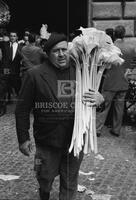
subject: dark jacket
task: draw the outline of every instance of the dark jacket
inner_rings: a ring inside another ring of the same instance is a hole
[[[125,77],[125,73],[127,68],[132,68],[133,58],[134,60],[135,54],[134,47],[132,47],[132,45],[128,44],[130,43],[124,40],[116,40],[114,43],[116,46],[120,48],[123,55],[122,54],[122,58],[126,61],[120,66],[115,66],[113,65],[110,69],[106,71],[105,77],[103,85],[103,90],[108,91],[126,91],[128,88],[128,82],[126,78]]]
[[[34,131],[34,136],[36,144],[56,147],[63,148],[70,144],[73,128],[74,110],[70,103],[75,102],[73,97],[62,99],[58,97],[58,79],[55,72],[54,67],[50,62],[46,60],[42,65],[33,68],[27,71],[26,75],[23,82],[22,88],[20,92],[19,99],[17,104],[15,113],[16,117],[16,126],[18,139],[19,143],[22,143],[29,139],[29,132],[28,132],[30,124],[29,116],[32,109],[33,109],[34,121],[33,125]],[[75,80],[75,68],[71,67],[69,69],[70,75],[69,80]],[[56,105],[60,105],[60,107],[66,103],[69,106],[64,109],[64,105],[62,109],[56,108]],[[54,107],[53,105],[54,102]]]
[[[45,54],[41,48],[31,44],[27,44],[29,45],[24,46],[21,51],[23,57],[22,62],[22,71],[25,71],[36,65],[38,65],[42,63],[43,59],[43,58],[45,55]]]
[[[19,44],[18,43],[18,47],[16,53],[16,54],[13,60],[12,61],[12,56],[10,50],[10,43],[8,40],[7,42],[3,41],[1,43],[0,41],[0,46],[2,53],[2,58],[1,69],[2,73],[10,72],[10,74],[19,75],[20,71],[20,62],[22,58],[21,53],[21,48]]]

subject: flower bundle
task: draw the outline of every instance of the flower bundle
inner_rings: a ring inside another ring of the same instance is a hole
[[[69,50],[71,59],[75,62],[76,70],[76,83],[75,106],[75,117],[73,133],[70,147],[68,152],[74,151],[74,156],[79,156],[80,151],[84,151],[85,154],[92,152],[97,153],[98,151],[97,145],[96,126],[96,106],[90,106],[82,102],[82,97],[84,93],[90,90],[98,91],[102,76],[103,72],[106,67],[108,68],[111,64],[122,64],[124,59],[120,58],[121,52],[119,48],[115,47],[111,39],[104,31],[100,31],[94,28],[85,28],[85,29],[81,27],[82,34],[74,38],[72,42],[69,45]]]

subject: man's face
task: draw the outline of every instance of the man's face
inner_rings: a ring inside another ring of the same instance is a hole
[[[13,43],[17,41],[18,37],[17,38],[17,33],[12,33],[11,31],[10,36],[10,41]]]
[[[29,39],[27,35],[24,36],[24,41],[27,42],[28,40]]]
[[[69,58],[68,49],[68,43],[65,41],[64,41],[57,43],[50,51],[49,55],[49,59],[52,63],[52,64],[58,68],[62,68],[62,69],[66,67],[67,67]]]

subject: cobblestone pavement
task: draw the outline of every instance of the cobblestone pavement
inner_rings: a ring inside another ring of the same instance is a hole
[[[89,200],[94,199],[103,200],[136,200],[136,128],[129,126],[123,126],[121,136],[118,138],[111,135],[106,127],[104,128],[102,136],[98,138],[98,142],[99,154],[104,158],[103,160],[96,158],[96,155],[85,156],[80,169],[83,172],[94,172],[94,174],[88,176],[80,174],[79,179],[79,184],[84,185],[87,189],[93,191],[95,195],[101,194],[100,198],[93,198],[86,193],[88,192],[78,193],[77,196],[77,200]],[[11,175],[16,175],[21,176],[16,180],[6,181],[0,180],[0,200],[39,200],[38,191],[38,185],[35,178],[33,170],[33,159],[34,153],[29,158],[22,155],[18,150],[18,146],[15,129],[14,109],[14,105],[10,105],[6,114],[0,118],[0,174]],[[54,183],[52,192],[51,196],[51,200],[58,200],[58,179],[57,177]],[[109,195],[107,198],[103,196],[104,194]]]

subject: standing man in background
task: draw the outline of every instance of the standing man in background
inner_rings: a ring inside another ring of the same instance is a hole
[[[18,95],[21,85],[20,72],[20,62],[22,58],[21,54],[21,50],[19,45],[18,42],[18,38],[17,33],[16,31],[12,31],[10,32],[9,41],[2,41],[0,42],[0,46],[2,53],[2,70],[7,82],[8,88],[13,88],[15,91],[16,95]]]
[[[2,110],[4,110],[5,111],[1,113],[5,113],[6,111],[6,101],[5,97],[7,93],[8,95],[8,100],[10,100],[10,96],[12,92],[13,88],[14,89],[16,96],[17,94],[18,96],[21,85],[20,72],[20,62],[22,58],[21,53],[20,47],[18,43],[18,39],[17,32],[15,31],[11,31],[9,37],[4,37],[2,41],[0,41],[0,48],[2,53],[1,68],[0,72],[1,80],[1,89],[0,94],[1,102],[4,106]]]
[[[22,77],[26,71],[31,68],[37,65],[41,64],[44,58],[43,57],[47,55],[43,52],[42,48],[38,47],[35,45],[36,41],[36,34],[32,33],[31,32],[28,36],[28,40],[29,44],[24,46],[21,51],[22,55],[21,68]]]
[[[128,41],[125,41],[125,31],[126,33],[124,26],[119,26],[115,27],[115,40],[114,44],[121,49],[122,55],[123,60],[124,58],[124,63],[120,66],[111,66],[111,67],[106,73],[104,81],[102,87],[102,93],[105,98],[105,108],[102,112],[98,113],[97,114],[97,135],[100,136],[107,116],[111,106],[111,105],[113,101],[113,107],[112,124],[112,128],[110,131],[111,134],[115,136],[120,136],[121,126],[122,128],[122,122],[124,111],[124,105],[126,93],[128,89],[128,81],[125,75],[128,68],[131,68],[131,61],[132,63],[135,56],[135,52],[134,47],[132,47]]]

